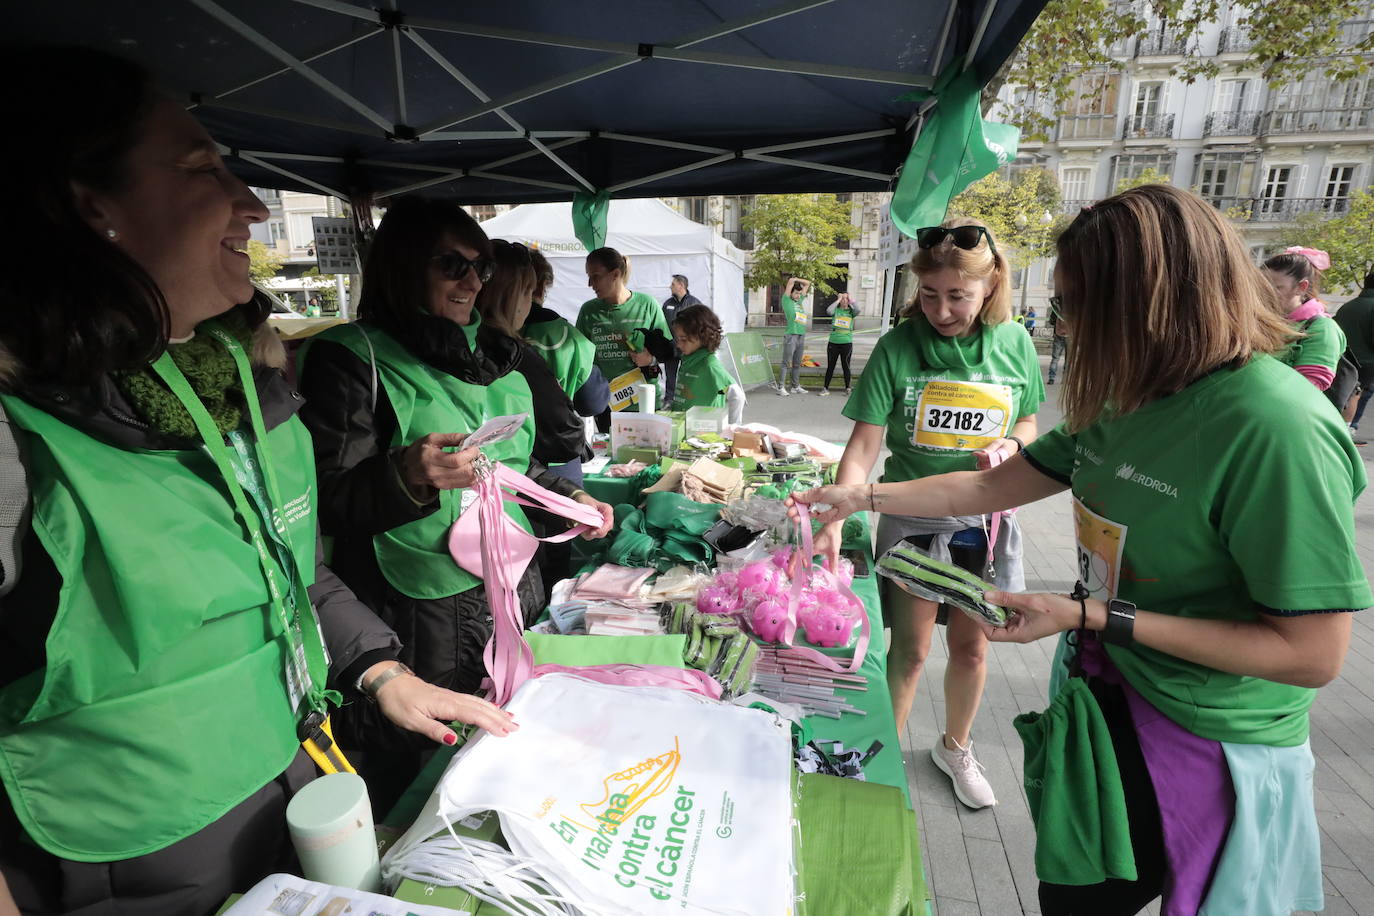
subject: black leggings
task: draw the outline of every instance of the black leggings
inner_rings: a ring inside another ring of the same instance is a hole
[[[1124,791],[1131,839],[1138,875],[1137,881],[1111,879],[1096,885],[1074,886],[1040,883],[1038,895],[1043,916],[1132,916],[1162,894],[1166,866],[1159,809],[1154,790],[1135,732],[1127,701],[1120,687],[1089,678],[1089,684],[1106,720],[1116,754]]]
[[[844,379],[845,388],[851,388],[851,370],[850,366],[853,349],[853,343],[839,343],[827,342],[827,367],[825,377],[824,388],[828,389],[833,376],[837,358],[841,363]]]

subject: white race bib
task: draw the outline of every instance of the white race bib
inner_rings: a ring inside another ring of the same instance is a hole
[[[962,381],[934,380],[925,384],[918,399],[917,408],[918,416],[912,441],[914,445],[968,451],[984,448],[1007,434],[1013,420],[1012,389],[1006,385]]]
[[[851,329],[853,325],[853,321],[852,316],[840,316],[838,315],[834,317],[832,325],[835,330],[843,331],[847,331]]]
[[[636,385],[643,384],[647,381],[640,368],[636,367],[612,380],[609,385],[611,394],[611,406],[614,411],[626,410],[638,401]]]

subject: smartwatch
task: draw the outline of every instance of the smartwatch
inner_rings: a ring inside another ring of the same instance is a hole
[[[1102,642],[1109,644],[1129,647],[1133,642],[1133,630],[1137,608],[1135,604],[1119,599],[1113,598],[1107,601],[1107,609],[1106,622],[1101,634]]]
[[[1015,442],[1018,448],[1018,453],[1025,451],[1025,442],[1018,437],[1013,435],[1008,435],[1002,438]]]

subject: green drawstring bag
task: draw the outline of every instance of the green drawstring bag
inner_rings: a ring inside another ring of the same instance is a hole
[[[1096,699],[1083,678],[1070,678],[1044,712],[1019,715],[1013,723],[1024,745],[1024,784],[1037,836],[1035,857],[1036,873],[1042,882],[1075,886],[1098,884],[1109,878],[1136,880],[1137,876],[1122,782],[1109,730]]]

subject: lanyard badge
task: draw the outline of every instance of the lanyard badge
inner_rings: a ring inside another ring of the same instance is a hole
[[[213,323],[201,326],[226,348],[235,362],[248,406],[253,436],[252,444],[238,430],[229,434],[230,449],[209,414],[167,351],[151,365],[188,411],[231,496],[236,511],[256,551],[269,594],[271,608],[290,645],[284,674],[291,701],[303,723],[323,720],[329,701],[337,705],[342,700],[338,692],[324,689],[328,664],[318,624],[304,588],[302,577],[286,539],[286,527],[271,460],[263,447],[266,433],[247,358],[237,340]],[[253,509],[244,490],[250,491],[259,511]],[[263,520],[269,530],[265,536]]]

